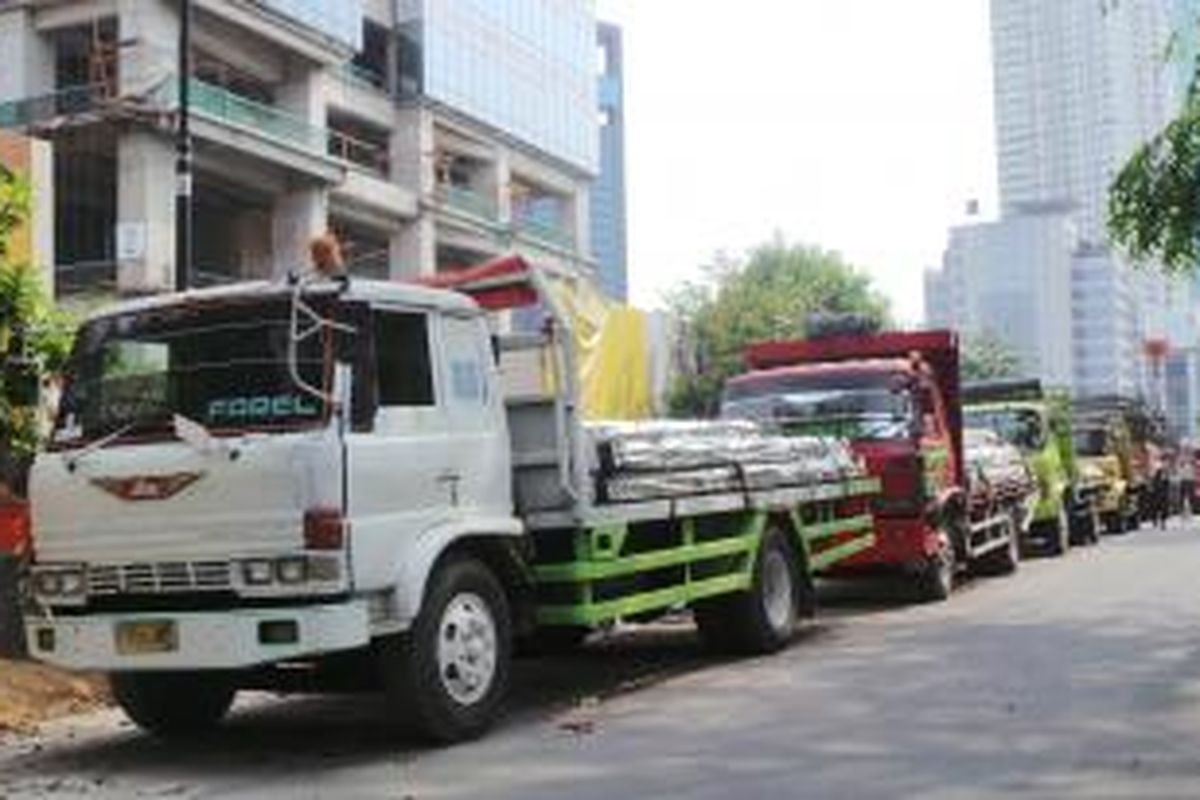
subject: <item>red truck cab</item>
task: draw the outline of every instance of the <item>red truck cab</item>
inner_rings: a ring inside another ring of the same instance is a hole
[[[746,355],[750,371],[727,382],[723,399],[722,416],[760,419],[795,434],[828,435],[846,438],[883,487],[872,508],[876,529],[875,545],[840,565],[834,575],[899,571],[913,576],[919,595],[927,599],[943,599],[950,593],[956,570],[978,559],[1006,561],[1015,558],[1010,520],[972,519],[964,467],[957,336],[949,331],[842,335],[812,340],[765,343],[751,347]]]

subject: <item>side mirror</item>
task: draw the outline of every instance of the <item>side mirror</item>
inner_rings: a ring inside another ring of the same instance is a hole
[[[22,407],[35,407],[40,404],[41,390],[41,379],[40,372],[36,363],[23,359],[14,359],[4,366],[3,382],[5,397],[11,406]]]

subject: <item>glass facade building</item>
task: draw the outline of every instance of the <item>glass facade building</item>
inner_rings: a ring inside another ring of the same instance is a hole
[[[587,173],[595,174],[599,166],[599,145],[596,135],[596,24],[593,0],[398,0],[399,20],[419,19],[423,66],[423,95],[485,123]]]
[[[591,216],[591,238],[593,253],[598,265],[598,276],[602,287],[609,296],[622,301],[628,297],[627,264],[627,220],[626,197],[624,87],[622,36],[620,27],[602,22],[596,31],[601,61],[598,85],[600,157],[599,173],[592,187],[590,210]]]

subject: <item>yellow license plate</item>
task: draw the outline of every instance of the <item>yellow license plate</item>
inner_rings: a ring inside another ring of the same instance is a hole
[[[173,621],[118,622],[115,631],[117,653],[123,655],[139,655],[175,652],[178,648],[177,627]]]

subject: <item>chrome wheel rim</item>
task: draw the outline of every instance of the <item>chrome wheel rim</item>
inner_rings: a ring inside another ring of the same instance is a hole
[[[462,593],[453,597],[444,610],[438,629],[437,656],[439,676],[444,688],[453,700],[462,705],[469,705],[479,702],[488,692],[494,680],[497,661],[497,639],[495,622],[490,608],[478,594]]]
[[[768,621],[774,631],[783,633],[791,624],[794,608],[792,577],[785,555],[778,548],[770,548],[765,555],[763,564],[762,587],[762,605]]]

